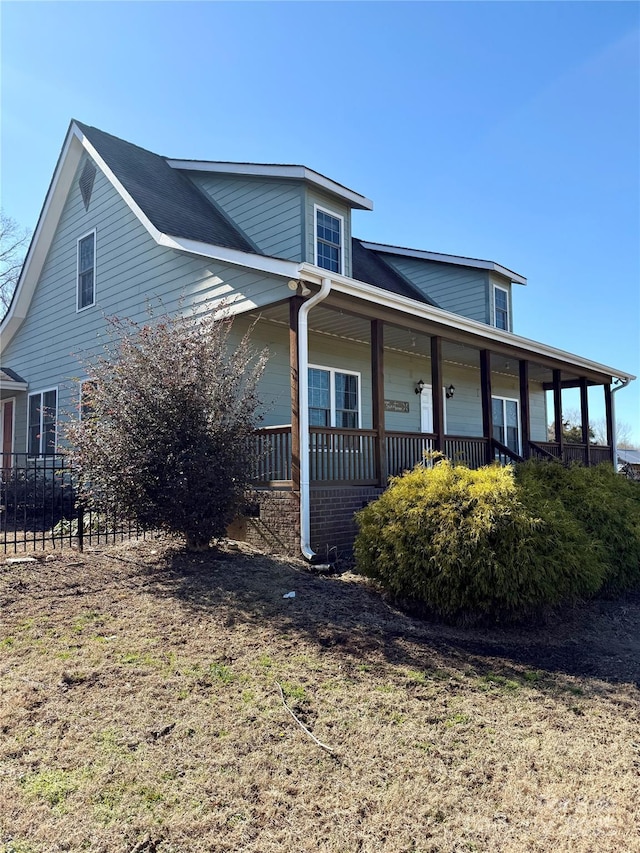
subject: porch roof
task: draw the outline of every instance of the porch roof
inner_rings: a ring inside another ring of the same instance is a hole
[[[6,367],[0,368],[0,391],[23,391],[28,389],[28,382],[11,369]]]
[[[553,369],[568,370],[572,375],[586,378],[596,384],[606,384],[618,379],[624,382],[634,380],[636,375],[583,357],[488,325],[370,284],[334,274],[330,276],[332,288],[328,298],[321,305],[339,310],[345,315],[370,319],[377,319],[427,335],[438,335],[447,340],[479,349],[486,349],[509,358],[525,359]],[[300,264],[300,278],[311,284],[319,285],[327,276],[325,271],[309,264]],[[316,309],[312,309],[309,320],[311,328]]]

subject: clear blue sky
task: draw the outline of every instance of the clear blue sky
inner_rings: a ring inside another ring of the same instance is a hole
[[[528,277],[528,287],[515,289],[515,332],[640,376],[640,5],[633,2],[282,2],[4,2],[0,4],[2,31],[2,207],[25,226],[34,227],[71,117],[171,157],[302,163],[374,199],[375,211],[355,213],[354,234],[372,240],[494,260]],[[640,444],[640,380],[616,395],[618,419],[631,425],[635,441]]]

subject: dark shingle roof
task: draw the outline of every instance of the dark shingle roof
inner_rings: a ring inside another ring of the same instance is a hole
[[[360,240],[352,238],[352,278],[382,288],[398,295],[404,296],[436,307],[440,306],[389,266],[380,256],[377,252],[364,248]]]
[[[184,174],[168,165],[163,157],[104,132],[76,121],[75,122],[148,218],[159,231],[172,236],[204,242],[248,252],[256,253],[256,248],[246,238],[198,189]]]
[[[0,379],[7,381],[22,383],[26,384],[26,380],[24,380],[21,376],[11,369],[5,366],[0,369]]]

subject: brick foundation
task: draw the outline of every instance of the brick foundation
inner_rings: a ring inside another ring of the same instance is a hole
[[[251,514],[237,517],[228,528],[229,538],[245,542],[268,553],[279,555],[300,556],[299,494],[288,490],[253,490],[247,494],[247,505],[253,505]]]
[[[311,546],[321,559],[332,559],[351,556],[357,529],[353,516],[355,512],[379,496],[384,490],[373,486],[349,487],[312,488],[310,492],[311,511],[310,515],[311,537]]]
[[[355,512],[379,496],[384,489],[371,486],[328,487],[312,487],[310,491],[310,509],[311,547],[321,560],[331,561],[351,556],[357,529],[353,516]],[[252,490],[247,496],[247,505],[253,505],[251,514],[238,517],[228,529],[229,538],[244,541],[268,553],[279,555],[300,556],[299,494],[288,490],[264,490]]]

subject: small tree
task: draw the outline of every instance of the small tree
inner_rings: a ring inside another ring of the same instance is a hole
[[[72,462],[78,471],[84,498],[98,506],[106,499],[117,501],[124,511],[144,525],[184,536],[188,550],[205,550],[213,539],[222,538],[250,480],[252,460],[250,436],[259,422],[257,384],[266,363],[266,354],[253,351],[247,333],[236,347],[231,346],[231,319],[216,319],[211,313],[203,317],[188,316],[153,318],[145,324],[119,319],[110,320],[114,337],[101,356],[85,368],[93,380],[84,384],[80,402],[81,417],[70,422],[66,433],[72,448]]]
[[[17,222],[0,210],[0,320],[4,315],[10,304],[20,273],[31,234],[28,230],[19,226]]]

